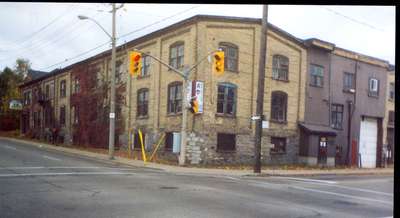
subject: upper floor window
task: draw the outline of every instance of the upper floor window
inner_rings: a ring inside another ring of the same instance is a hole
[[[146,55],[145,54],[142,58],[142,66],[140,77],[144,77],[149,75],[150,65],[150,56]]]
[[[310,85],[313,86],[319,87],[323,87],[324,72],[324,68],[321,66],[311,64],[310,67]]]
[[[371,96],[378,97],[379,95],[379,80],[375,78],[370,78],[369,81],[369,90],[368,95]]]
[[[175,68],[179,68],[183,67],[184,61],[184,43],[182,42],[177,42],[170,46],[170,52],[169,61],[169,65],[173,66]]]
[[[47,99],[45,100],[50,99],[50,86],[48,83],[45,87],[45,99]]]
[[[123,71],[122,66],[122,62],[123,61],[120,60],[116,61],[115,70],[115,82],[118,83],[122,81]]]
[[[32,95],[31,91],[28,91],[24,92],[24,104],[27,105],[31,104],[31,101]]]
[[[394,83],[390,83],[389,86],[389,100],[394,100],[395,96],[395,88]]]
[[[235,115],[236,107],[236,94],[237,90],[236,85],[228,83],[222,83],[218,85],[217,108],[217,113],[222,114],[231,115]]]
[[[72,106],[72,111],[71,116],[72,114],[72,120],[73,124],[78,124],[79,122],[79,106],[75,105],[77,106]]]
[[[354,74],[346,72],[344,72],[343,83],[343,90],[346,91],[350,91],[348,90],[353,89],[353,91],[355,87],[354,80]]]
[[[231,43],[221,42],[219,46],[225,54],[224,65],[225,70],[234,72],[238,72],[238,46],[235,45]]]
[[[65,97],[66,95],[66,80],[61,80],[60,83],[60,97]]]
[[[389,125],[394,125],[395,121],[395,115],[394,111],[390,110],[392,111],[389,111],[388,122]]]
[[[80,81],[78,77],[75,77],[74,80],[74,87],[73,91],[75,91],[72,93],[79,93],[80,91]]]
[[[285,92],[279,91],[273,91],[271,95],[271,120],[273,121],[282,122],[286,122],[287,118],[287,95]]]
[[[149,92],[147,88],[141,88],[143,89],[139,89],[137,93],[137,116],[139,117],[143,117],[148,115],[148,104]]]
[[[331,113],[331,124],[332,128],[338,129],[342,129],[343,115],[343,108],[344,106],[340,104],[332,104]]]
[[[169,114],[175,114],[182,111],[182,82],[173,82],[169,84],[168,89],[168,107],[167,109]]]
[[[273,56],[272,69],[272,78],[278,80],[288,81],[288,76],[289,60],[287,57],[280,55],[275,55]]]

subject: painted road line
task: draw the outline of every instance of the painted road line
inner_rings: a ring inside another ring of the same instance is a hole
[[[13,150],[18,150],[16,148],[11,146],[5,145],[2,146],[2,147]]]
[[[106,169],[125,170],[134,170],[136,169],[122,168],[105,167],[87,166],[57,166],[53,167],[37,166],[33,166],[31,167],[0,167],[0,170],[21,170],[40,169]]]
[[[307,182],[317,183],[330,184],[335,184],[338,182],[334,181],[323,180],[309,179],[293,177],[274,176],[270,177],[273,178],[286,179],[293,180]]]
[[[361,200],[374,202],[378,202],[384,204],[392,206],[392,202],[368,198],[360,197],[357,196],[344,194],[320,190],[307,188],[295,186],[289,186],[292,188],[309,192],[313,192],[332,195],[343,197],[351,198]]]
[[[42,157],[48,159],[56,161],[61,161],[61,159],[56,158],[45,155],[42,155]]]
[[[49,176],[70,176],[93,175],[134,175],[137,173],[121,172],[69,172],[67,173],[31,173],[11,174],[0,174],[0,178],[9,177],[30,177]]]

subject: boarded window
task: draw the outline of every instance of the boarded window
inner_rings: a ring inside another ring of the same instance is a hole
[[[225,56],[224,62],[224,66],[225,70],[234,72],[238,72],[238,46],[235,45],[231,43],[222,42],[221,44],[220,42],[220,47],[224,53],[224,58]]]
[[[282,122],[286,122],[287,118],[287,95],[285,92],[279,91],[273,91],[271,95],[271,120],[273,121]]]
[[[228,83],[220,83],[218,86],[217,107],[217,113],[222,114],[231,115],[235,115],[236,107],[236,95],[237,91],[236,89],[236,85]]]
[[[218,133],[217,136],[217,151],[225,152],[228,151],[235,151],[236,147],[236,135],[234,134]]]
[[[377,97],[379,96],[379,80],[375,78],[370,78],[369,81],[369,91],[368,95],[370,96]]]
[[[286,151],[286,138],[282,137],[271,137],[271,143],[273,146],[270,150],[271,153],[285,153]]]
[[[66,113],[65,106],[61,106],[60,109],[60,125],[63,126],[65,125],[65,123],[66,117],[65,119]]]
[[[172,82],[168,87],[168,113],[170,114],[174,114],[178,113],[182,111],[182,83],[180,82]]]
[[[342,129],[343,115],[343,108],[344,106],[340,104],[332,104],[331,113],[331,127],[337,129]]]
[[[289,60],[287,57],[280,55],[275,55],[273,56],[272,71],[272,78],[276,80],[279,80],[288,81],[288,76]]]
[[[184,46],[183,42],[177,42],[170,46],[170,50],[169,65],[173,66],[175,68],[179,68],[183,67],[184,62]]]
[[[321,66],[311,64],[310,67],[310,85],[313,86],[319,87],[323,87],[324,72],[324,68]]]
[[[147,88],[141,88],[143,89],[139,89],[137,95],[137,116],[139,117],[143,117],[148,115],[148,104],[149,92]]]

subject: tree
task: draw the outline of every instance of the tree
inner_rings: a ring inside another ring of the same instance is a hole
[[[27,72],[30,68],[31,70],[31,63],[28,59],[18,58],[16,61],[16,63],[14,67],[15,72],[19,75],[24,76]]]

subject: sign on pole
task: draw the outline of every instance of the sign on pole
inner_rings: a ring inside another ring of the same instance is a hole
[[[22,110],[23,106],[21,101],[19,100],[11,100],[9,104],[9,108],[12,110]]]

